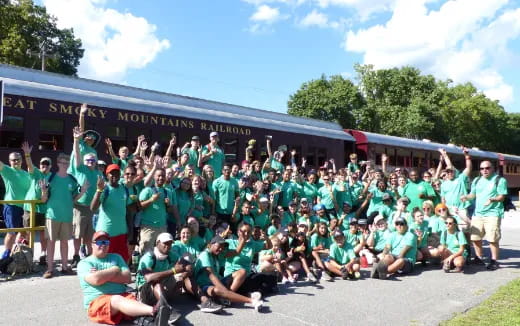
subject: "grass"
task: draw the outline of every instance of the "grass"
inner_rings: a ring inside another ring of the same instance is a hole
[[[457,326],[476,325],[483,326],[520,325],[520,279],[516,279],[505,285],[499,288],[497,292],[478,306],[471,309],[465,313],[457,316],[450,320],[441,323],[440,326]]]

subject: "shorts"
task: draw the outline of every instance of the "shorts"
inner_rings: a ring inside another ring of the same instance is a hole
[[[127,209],[126,219],[127,223],[128,237],[128,243],[131,245],[137,245],[139,244],[138,240],[139,236],[139,227],[135,227],[135,217],[136,213],[134,212],[129,212]]]
[[[46,222],[46,218],[44,213],[37,213],[36,211],[35,216],[35,222],[34,226],[45,226]],[[26,227],[30,227],[30,212],[28,211],[24,211],[23,218],[23,226]]]
[[[18,206],[5,204],[3,210],[3,214],[6,226],[6,228],[19,228],[23,227],[23,215],[24,213],[23,208]],[[9,232],[10,234],[14,234],[14,232]]]
[[[323,263],[328,262],[330,261],[330,257],[329,254],[324,253],[320,253],[318,254],[320,258]]]
[[[495,243],[501,239],[501,229],[500,231],[501,223],[501,218],[499,217],[488,216],[484,217],[480,216],[476,216],[472,218],[471,229],[471,240],[474,241],[486,240],[486,241]]]
[[[74,205],[73,212],[73,224],[72,222],[73,230],[73,234],[75,239],[85,238],[86,240],[90,240],[94,232],[92,220],[93,214],[88,206],[84,206],[78,205]]]
[[[67,241],[71,238],[72,234],[72,222],[59,222],[52,219],[46,218],[46,238],[52,241],[56,241],[58,240],[63,241]]]
[[[87,311],[89,319],[96,323],[114,325],[119,324],[123,320],[132,320],[133,318],[125,315],[120,312],[114,315],[111,315],[111,299],[114,294],[105,294],[107,295],[102,295],[95,299],[90,302],[89,306]],[[123,293],[118,295],[120,295],[128,299],[136,300],[135,294],[131,293]]]
[[[144,253],[148,251],[152,251],[155,246],[157,236],[161,233],[166,232],[166,226],[160,227],[154,227],[150,226],[142,225],[140,229],[140,239],[139,243],[140,253]]]
[[[128,263],[130,258],[129,250],[127,240],[127,235],[125,234],[121,234],[121,235],[110,237],[110,243],[108,251],[109,253],[113,253],[118,254],[122,257],[124,261]]]
[[[399,270],[398,271],[399,274],[406,274],[410,273],[413,269],[414,263],[408,258],[404,258],[404,263],[403,267]]]
[[[160,282],[162,289],[163,295],[166,297],[167,301],[170,301],[175,293],[178,293],[177,283],[173,274],[169,276],[160,280]],[[148,305],[155,305],[158,301],[155,297],[153,292],[153,288],[154,284],[147,282],[140,287],[138,291],[139,300],[144,303]]]

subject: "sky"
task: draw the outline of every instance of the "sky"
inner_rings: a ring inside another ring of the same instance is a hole
[[[285,113],[288,99],[305,82],[325,76],[340,74],[355,81],[354,64],[372,64],[377,68],[413,66],[440,79],[450,79],[457,83],[471,82],[489,97],[497,100],[509,112],[520,112],[520,0],[227,0],[36,0],[47,7],[48,12],[57,17],[59,27],[73,28],[76,36],[82,39],[85,54],[78,69],[81,77]]]

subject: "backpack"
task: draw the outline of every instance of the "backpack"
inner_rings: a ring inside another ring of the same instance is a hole
[[[150,253],[152,260],[152,266],[150,268],[152,271],[152,273],[157,263],[157,258],[153,252],[154,251],[150,252]],[[171,265],[172,263],[170,256],[168,254],[167,258],[168,264]],[[143,270],[136,271],[142,275],[144,275],[143,272]]]
[[[104,203],[106,200],[110,192],[110,190],[108,186],[106,186],[103,191],[103,199],[102,203]],[[129,197],[130,199],[130,196],[129,191],[127,187],[123,185],[119,185],[122,186],[124,189],[128,200]],[[135,189],[134,187],[134,192],[136,192]]]
[[[49,186],[48,191],[48,196],[47,201],[50,198],[51,194],[51,189],[50,185],[56,174],[56,172],[52,172],[47,182]],[[79,184],[76,178],[72,175],[67,173],[68,176],[78,185],[78,189],[80,188]]]
[[[33,272],[33,250],[28,246],[24,244],[16,244],[12,251],[11,255],[12,261],[7,267],[7,273],[13,276],[17,274],[29,274]]]
[[[504,202],[503,200],[504,211],[515,210],[516,212],[516,206],[514,205],[510,196],[509,193],[505,196]],[[504,177],[498,176],[495,179],[495,188],[497,188],[500,181]],[[481,177],[480,176],[475,179],[475,184],[476,186]]]

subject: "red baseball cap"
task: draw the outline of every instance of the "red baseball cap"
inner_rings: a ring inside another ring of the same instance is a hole
[[[120,171],[120,167],[116,164],[110,164],[106,169],[106,174],[109,174],[111,171],[116,170]]]

